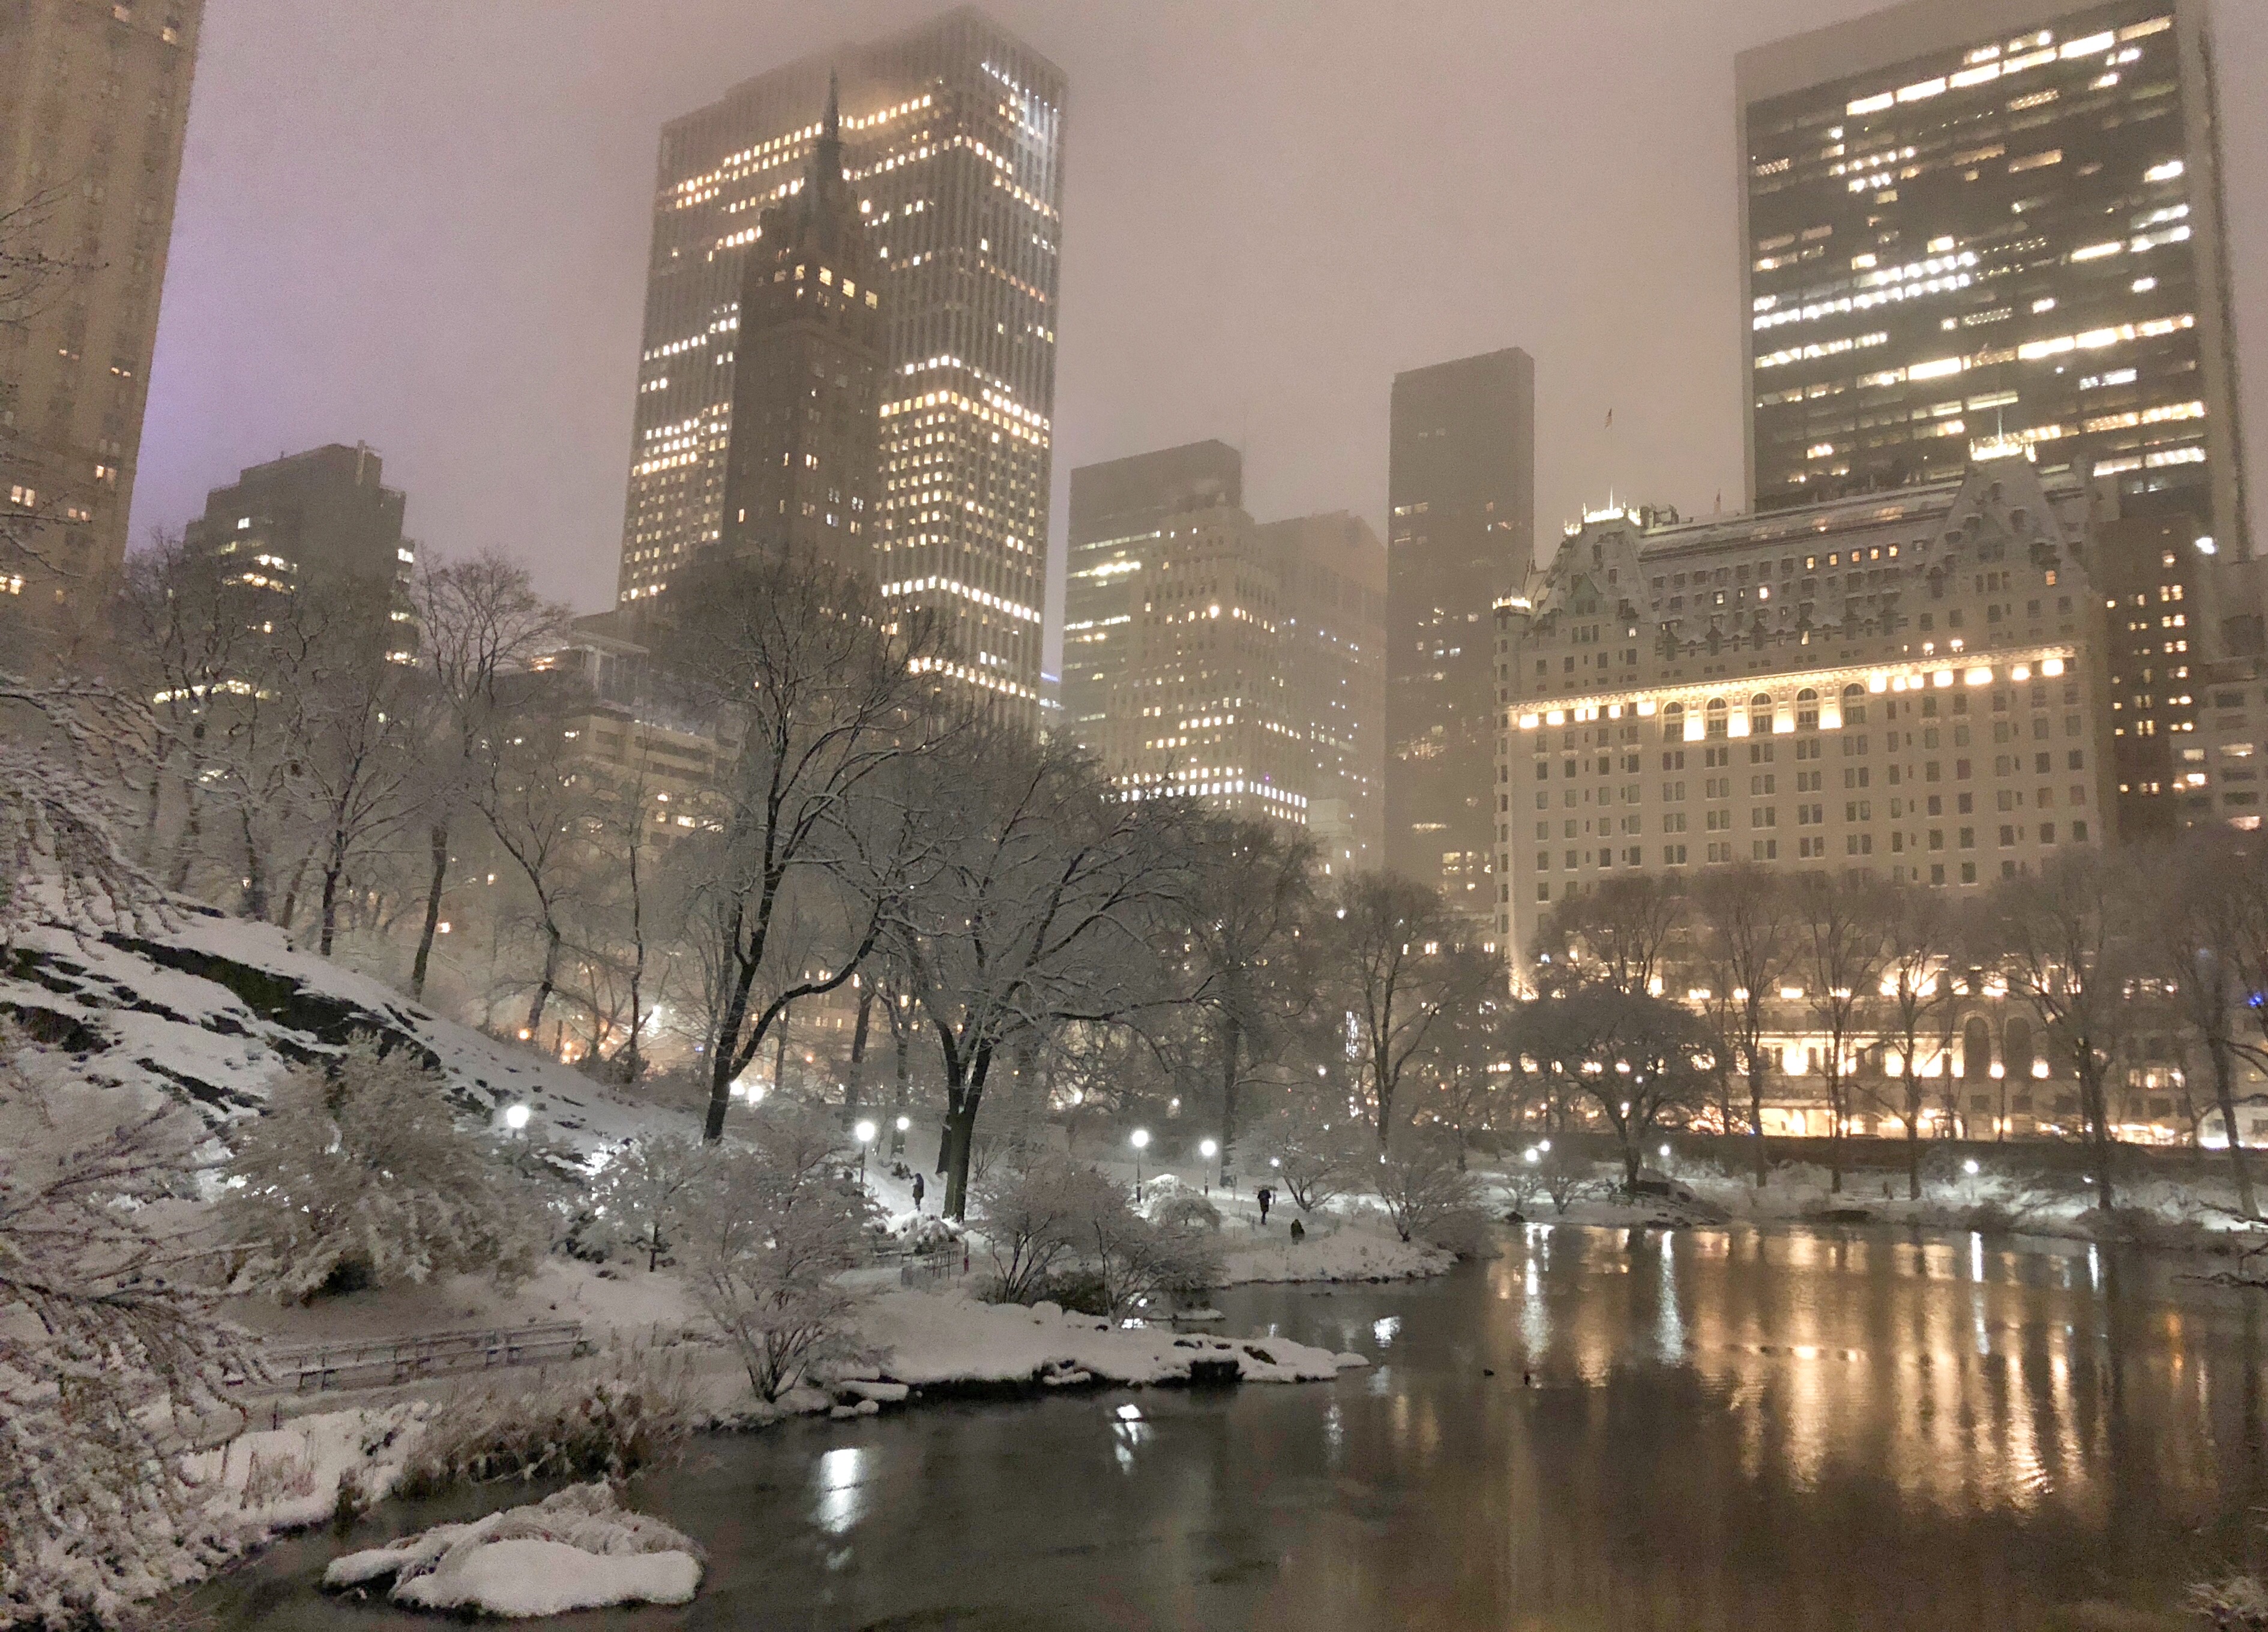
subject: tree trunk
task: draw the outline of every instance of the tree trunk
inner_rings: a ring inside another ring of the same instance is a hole
[[[873,998],[873,986],[862,979],[845,1086],[845,1117],[855,1117],[862,1100],[864,1085],[865,1055],[868,1041]]]
[[[990,1065],[990,1048],[980,1048],[963,1081],[956,1083],[949,1077],[942,1153],[946,1189],[944,1205],[945,1215],[958,1221],[965,1218],[974,1126]]]
[[[2080,1082],[2082,1109],[2088,1126],[2088,1138],[2093,1159],[2099,1210],[2106,1214],[2115,1210],[2111,1171],[2111,1141],[2109,1124],[2107,1097],[2098,1074],[2083,1070]]]
[[[411,973],[411,996],[422,999],[427,978],[431,956],[437,932],[445,887],[448,857],[448,830],[446,823],[435,823],[430,829],[431,863],[424,915]]]
[[[1764,1063],[1759,1047],[1752,1046],[1747,1049],[1747,1071],[1750,1097],[1751,1129],[1755,1165],[1754,1175],[1756,1188],[1762,1189],[1767,1185],[1768,1162],[1761,1117]]]
[[[2243,1154],[2234,1097],[2234,1062],[2227,1038],[2216,1036],[2208,1038],[2208,1047],[2213,1070],[2216,1100],[2222,1117],[2226,1139],[2240,1210],[2244,1218],[2254,1219],[2259,1216],[2249,1170]]]
[[[546,947],[541,977],[531,1003],[525,1026],[531,1039],[540,1042],[537,1033],[549,998],[555,989],[558,961],[563,937],[557,925],[547,916],[545,926]]]
[[[1922,1198],[1918,1124],[1920,1110],[1920,1094],[1911,1074],[1911,1059],[1908,1055],[1908,1067],[1905,1127],[1910,1200],[1918,1203]]]
[[[1845,1088],[1839,1072],[1840,1049],[1838,1038],[1830,1035],[1830,1057],[1826,1074],[1830,1123],[1829,1147],[1830,1175],[1830,1194],[1840,1194],[1843,1189],[1844,1170]]]
[[[202,828],[201,802],[193,782],[184,780],[185,816],[182,830],[176,842],[174,862],[169,880],[169,887],[177,893],[186,890]]]
[[[324,869],[320,901],[319,949],[322,956],[330,956],[333,949],[337,912],[337,892],[343,871],[343,856],[335,850]]]
[[[1233,1188],[1235,1167],[1235,1151],[1238,1121],[1239,1060],[1242,1039],[1241,1023],[1233,1013],[1226,1016],[1221,1062],[1221,1112],[1219,1181],[1225,1190]]]

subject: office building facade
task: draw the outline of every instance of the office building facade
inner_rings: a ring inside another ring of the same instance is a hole
[[[122,562],[202,17],[202,0],[24,0],[0,11],[0,230],[11,263],[0,285],[0,621],[17,627],[26,640],[46,644],[85,625],[111,588]]]
[[[734,345],[733,383],[722,529],[725,556],[814,559],[865,576],[873,567],[873,491],[878,469],[882,320],[859,200],[845,179],[838,103],[832,92],[800,190],[763,212],[758,240],[745,252]]]
[[[619,591],[625,602],[651,596],[723,530],[742,267],[764,210],[797,194],[823,132],[830,74],[839,74],[844,166],[865,220],[884,333],[879,462],[872,497],[872,567],[887,596],[942,611],[961,649],[945,674],[1025,715],[1037,716],[1045,588],[1064,84],[1060,70],[975,9],[965,7],[890,39],[846,46],[758,77],[666,127],[661,140]]]
[[[1241,455],[1224,443],[1210,440],[1073,469],[1071,476],[1061,691],[1062,723],[1090,752],[1104,752],[1104,726],[1131,647],[1141,598],[1138,577],[1163,545],[1169,519],[1195,511],[1241,507]]]
[[[1388,482],[1386,865],[1445,893],[1452,902],[1484,919],[1490,911],[1491,719],[1491,608],[1521,583],[1534,557],[1534,369],[1528,353],[1511,349],[1403,373],[1393,381]]]
[[[1742,55],[1737,68],[1749,468],[1752,506],[1766,509],[1956,475],[1970,457],[2004,442],[2032,448],[2043,472],[2116,482],[2124,515],[2176,517],[2222,553],[2240,553],[2244,528],[2211,47],[2204,0],[1911,0],[1907,4]]]
[[[308,587],[348,583],[384,587],[397,623],[409,624],[407,593],[416,559],[415,545],[404,535],[405,495],[382,484],[382,458],[365,445],[331,444],[241,470],[237,483],[209,491],[204,513],[187,524],[184,545],[226,565],[233,580],[278,594],[292,594]]]
[[[2093,539],[2088,493],[2067,476],[2046,485],[2021,454],[1974,462],[1955,479],[1793,509],[1686,523],[1668,513],[1616,509],[1587,514],[1523,594],[1506,599],[1496,615],[1500,709],[1495,783],[1498,932],[1524,951],[1554,905],[1602,880],[1636,874],[1690,878],[1713,866],[1753,861],[1792,871],[1858,869],[1963,892],[2114,834],[2103,599],[2085,568]]]

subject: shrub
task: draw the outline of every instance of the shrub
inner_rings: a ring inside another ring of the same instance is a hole
[[[1219,1208],[1206,1197],[1184,1192],[1152,1201],[1144,1211],[1152,1223],[1160,1228],[1190,1233],[1219,1231],[1224,1222]]]
[[[1079,1253],[1079,1222],[1104,1203],[1108,1182],[1099,1174],[1057,1156],[1044,1156],[1031,1163],[998,1168],[975,1186],[977,1215],[983,1227],[995,1276],[994,1296],[1000,1302],[1035,1302],[1058,1265]]]
[[[645,1351],[621,1354],[526,1386],[500,1385],[460,1392],[442,1400],[427,1418],[393,1494],[412,1499],[437,1493],[458,1483],[507,1478],[623,1478],[674,1456],[692,1430],[696,1418],[681,1362]]]
[[[1447,1141],[1410,1131],[1397,1134],[1376,1170],[1373,1190],[1402,1239],[1437,1245],[1467,1257],[1481,1250],[1486,1239],[1486,1218],[1476,1178],[1459,1166],[1455,1149]]]
[[[246,1132],[229,1166],[221,1217],[228,1238],[242,1250],[236,1283],[291,1302],[364,1286],[421,1283],[438,1274],[485,1271],[506,1281],[530,1274],[543,1243],[542,1200],[500,1159],[486,1137],[460,1129],[439,1077],[402,1048],[382,1054],[375,1038],[357,1035],[334,1068],[301,1067],[277,1086],[267,1112]]]
[[[1359,1188],[1363,1183],[1365,1147],[1370,1142],[1366,1131],[1342,1115],[1335,1119],[1317,1102],[1303,1100],[1276,1111],[1253,1129],[1249,1140],[1262,1166],[1255,1171],[1258,1180],[1279,1185],[1301,1213],[1311,1213],[1339,1196]]]
[[[583,1239],[603,1250],[635,1250],[644,1255],[650,1271],[671,1251],[688,1207],[693,1201],[722,1148],[684,1136],[657,1134],[629,1141],[606,1157],[589,1189],[590,1222]]]

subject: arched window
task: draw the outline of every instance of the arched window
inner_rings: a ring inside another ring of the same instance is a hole
[[[1991,1061],[1991,1044],[1989,1025],[1982,1017],[1972,1017],[1966,1023],[1962,1031],[1961,1076],[1964,1081],[1981,1082],[1988,1076]]]
[[[1705,705],[1706,735],[1711,738],[1723,738],[1728,735],[1728,720],[1727,705],[1724,699],[1715,698],[1709,701]]]
[[[1863,685],[1855,683],[1845,685],[1842,698],[1842,721],[1846,726],[1865,723],[1867,710],[1866,698],[1867,694]]]
[[[1749,704],[1749,720],[1751,734],[1756,735],[1769,735],[1772,728],[1772,700],[1768,694],[1758,693],[1752,696]]]
[[[1796,726],[1800,731],[1810,731],[1819,728],[1819,694],[1815,689],[1804,688],[1798,692],[1796,699]]]
[[[1662,711],[1662,738],[1665,742],[1676,742],[1684,740],[1685,710],[1683,704],[1673,703],[1666,705]]]
[[[2007,1023],[2005,1034],[2003,1056],[2008,1075],[2018,1080],[2029,1081],[2036,1072],[2036,1052],[2033,1030],[2029,1021],[2022,1016],[2013,1016]]]

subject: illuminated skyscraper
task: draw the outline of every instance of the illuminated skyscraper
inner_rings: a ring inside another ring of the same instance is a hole
[[[0,10],[0,229],[9,265],[0,272],[0,621],[19,617],[55,639],[99,606],[123,557],[203,0],[20,0]]]
[[[1736,77],[1746,181],[1742,194],[1750,496],[1764,509],[1959,472],[1972,455],[2007,440],[2030,447],[2043,473],[2115,477],[2125,514],[2188,513],[2199,533],[2235,545],[2242,523],[2210,42],[2200,0],[1915,0],[1742,55]]]
[[[1388,867],[1447,893],[1452,901],[1477,915],[1488,915],[1493,895],[1488,877],[1494,848],[1492,607],[1522,583],[1534,554],[1534,365],[1527,352],[1509,349],[1403,373],[1394,380],[1391,413],[1388,547],[1385,856]]]
[[[908,33],[815,55],[752,79],[663,130],[619,588],[624,601],[650,596],[723,528],[741,265],[763,209],[799,191],[823,127],[830,70],[840,72],[844,166],[865,221],[884,330],[880,467],[873,482],[870,558],[887,594],[944,610],[962,649],[947,673],[1037,717],[1050,456],[1064,82],[1061,70],[973,8],[962,7]]]
[[[2228,633],[2258,631],[2256,603],[2213,564],[2247,556],[2210,38],[2203,0],[1911,0],[1907,4],[1742,55],[1738,64],[1749,493],[1760,511],[1957,476],[1970,460],[2022,447],[2047,476],[2073,474],[2125,520],[2102,530],[2094,580],[2118,601],[2111,704],[2122,833],[2167,831],[2173,823],[2174,745],[2195,728],[2194,665],[2222,656]]]

